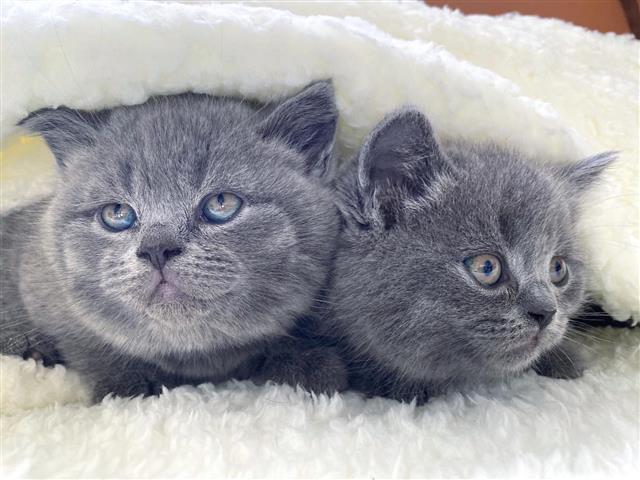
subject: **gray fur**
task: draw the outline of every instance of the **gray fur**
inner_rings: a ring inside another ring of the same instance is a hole
[[[12,294],[3,296],[3,327],[1,350],[6,353],[21,353],[21,339],[32,336],[46,351],[52,346],[36,336],[53,339],[66,364],[89,380],[97,400],[109,393],[124,395],[158,393],[159,386],[252,377],[261,380],[289,381],[288,372],[296,373],[292,381],[312,390],[329,391],[345,387],[346,373],[337,360],[332,371],[303,370],[298,365],[274,365],[284,347],[288,352],[304,345],[289,336],[297,318],[312,313],[327,276],[338,229],[338,212],[328,184],[334,175],[332,150],[337,117],[331,82],[318,82],[279,104],[264,105],[233,99],[190,94],[151,98],[146,104],[96,112],[82,112],[64,108],[37,111],[22,123],[27,128],[44,136],[59,163],[59,180],[53,197],[11,214],[10,221],[3,220],[3,284]],[[175,245],[181,253],[168,259],[164,269],[171,274],[181,294],[171,303],[155,301],[152,279],[158,273],[150,263],[136,254],[141,245],[157,242]],[[204,222],[199,208],[207,194],[232,191],[243,199],[244,207],[232,221],[220,225]],[[140,222],[128,231],[107,232],[96,218],[101,206],[114,202],[132,205]]]
[[[410,107],[390,115],[371,133],[355,159],[346,165],[337,184],[345,223],[334,268],[334,282],[331,296],[332,320],[325,330],[336,338],[350,364],[352,386],[368,393],[421,402],[433,394],[515,374],[534,366],[539,373],[568,379],[580,375],[582,364],[566,338],[570,317],[580,310],[585,296],[584,260],[575,238],[576,205],[581,193],[612,160],[613,155],[602,155],[568,167],[537,164],[516,151],[490,144],[480,145],[454,141],[438,142],[425,116]],[[491,289],[480,285],[465,268],[464,258],[482,253],[498,254],[507,265],[510,281]],[[549,281],[549,262],[554,255],[562,255],[570,265],[567,284],[557,287]],[[548,326],[541,328],[527,313],[539,308],[558,309]]]

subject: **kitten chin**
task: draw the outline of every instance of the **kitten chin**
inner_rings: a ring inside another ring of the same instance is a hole
[[[333,274],[330,323],[325,329],[349,360],[351,384],[368,394],[420,401],[450,388],[462,388],[515,375],[533,366],[539,373],[571,379],[580,373],[578,355],[567,347],[569,320],[584,304],[586,276],[584,260],[576,239],[575,221],[580,197],[614,158],[607,153],[570,165],[552,165],[496,145],[437,139],[423,113],[409,107],[390,115],[373,130],[354,159],[346,164],[336,185],[345,226],[340,236]]]
[[[2,263],[12,267],[2,272],[2,282],[15,295],[2,301],[25,321],[0,340],[1,351],[14,353],[19,335],[35,339],[40,332],[53,340],[68,367],[81,373],[93,386],[96,401],[106,394],[133,395],[159,392],[159,386],[252,377],[267,381],[266,368],[279,381],[286,381],[290,366],[267,360],[271,349],[281,350],[281,339],[289,340],[298,318],[321,311],[321,296],[335,248],[340,219],[330,187],[334,169],[333,145],[337,116],[332,84],[327,81],[314,83],[292,97],[265,106],[246,100],[189,93],[153,98],[143,104],[89,112],[62,107],[34,112],[20,125],[43,136],[57,160],[59,181],[51,198],[11,214],[11,224],[2,233],[15,238],[2,253]],[[324,378],[316,385],[314,372],[306,376],[298,368],[292,381],[312,390],[333,385]],[[291,342],[291,358],[296,358],[296,348],[305,342]],[[344,378],[336,377],[333,386],[344,385]]]

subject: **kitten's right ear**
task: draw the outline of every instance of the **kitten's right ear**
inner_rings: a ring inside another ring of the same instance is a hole
[[[301,153],[305,163],[303,167],[306,173],[325,180],[330,180],[334,170],[335,157],[332,153],[336,132],[338,113],[335,101],[335,94],[333,85],[331,81],[321,81],[310,84],[299,93],[282,102],[259,127],[259,131],[264,138],[276,138],[283,142],[293,149]]]
[[[575,163],[570,164],[561,168],[561,175],[565,177],[578,192],[585,190],[595,183],[606,169],[615,162],[618,156],[618,152],[612,151],[601,153],[581,160]]]
[[[402,213],[402,205],[405,200],[419,196],[424,193],[427,186],[442,168],[445,162],[431,127],[426,117],[415,108],[407,107],[390,114],[373,130],[365,141],[357,159],[358,163],[357,180],[351,188],[355,187],[358,201],[349,203],[358,210],[353,217],[370,226],[378,224],[388,228],[398,221]]]
[[[95,141],[96,135],[99,129],[106,121],[110,113],[109,109],[93,112],[72,109],[65,107],[54,108],[46,108],[33,112],[18,124],[33,133],[42,135],[60,167],[64,167],[70,153],[80,147],[92,145]]]

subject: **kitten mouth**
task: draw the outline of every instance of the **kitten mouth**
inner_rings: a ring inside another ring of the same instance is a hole
[[[166,272],[156,272],[152,280],[149,295],[149,303],[175,303],[181,298],[181,293],[175,283],[171,279],[171,275]]]
[[[175,286],[172,282],[165,280],[167,279],[163,277],[158,283],[156,286],[156,290],[163,288],[175,287]]]
[[[163,299],[173,299],[177,297],[179,293],[178,289],[173,284],[163,280],[155,287],[153,294],[154,297],[160,297]]]

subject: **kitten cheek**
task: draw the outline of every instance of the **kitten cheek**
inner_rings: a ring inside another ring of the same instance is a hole
[[[207,241],[197,243],[192,241],[188,243],[183,253],[166,266],[167,278],[184,294],[195,299],[205,301],[214,301],[238,289],[238,285],[242,283],[244,279],[248,277],[246,266],[231,249],[216,243]]]
[[[140,292],[144,290],[147,278],[152,272],[142,267],[137,260],[134,247],[123,251],[120,251],[116,248],[108,251],[103,255],[99,262],[97,269],[100,273],[99,284],[105,295],[115,301],[121,301],[129,304],[138,302],[141,296]]]
[[[552,328],[550,325],[540,338],[540,341],[536,350],[536,354],[539,356],[551,349],[555,346],[559,344],[562,340],[566,331],[566,325],[562,325]]]
[[[569,324],[569,316],[564,313],[558,313],[554,319],[547,327],[545,331],[546,336],[551,337],[555,337],[560,338],[564,335],[568,328]]]
[[[586,299],[586,290],[584,285],[582,282],[572,281],[574,279],[569,279],[569,283],[564,290],[560,291],[557,296],[560,309],[559,310],[564,312],[569,316],[576,314],[580,310]]]
[[[74,277],[79,276],[85,275],[91,271],[91,266],[86,263],[78,253],[76,249],[70,248],[63,248],[63,259],[64,269]]]
[[[291,285],[293,276],[301,269],[295,262],[302,257],[299,244],[305,240],[298,240],[298,232],[286,214],[274,207],[253,209],[251,218],[246,219],[248,228],[244,228],[235,235],[242,239],[231,247],[236,252],[240,262],[246,267],[247,283],[251,286],[257,281],[263,285],[267,280],[272,289],[279,290],[282,286]]]

